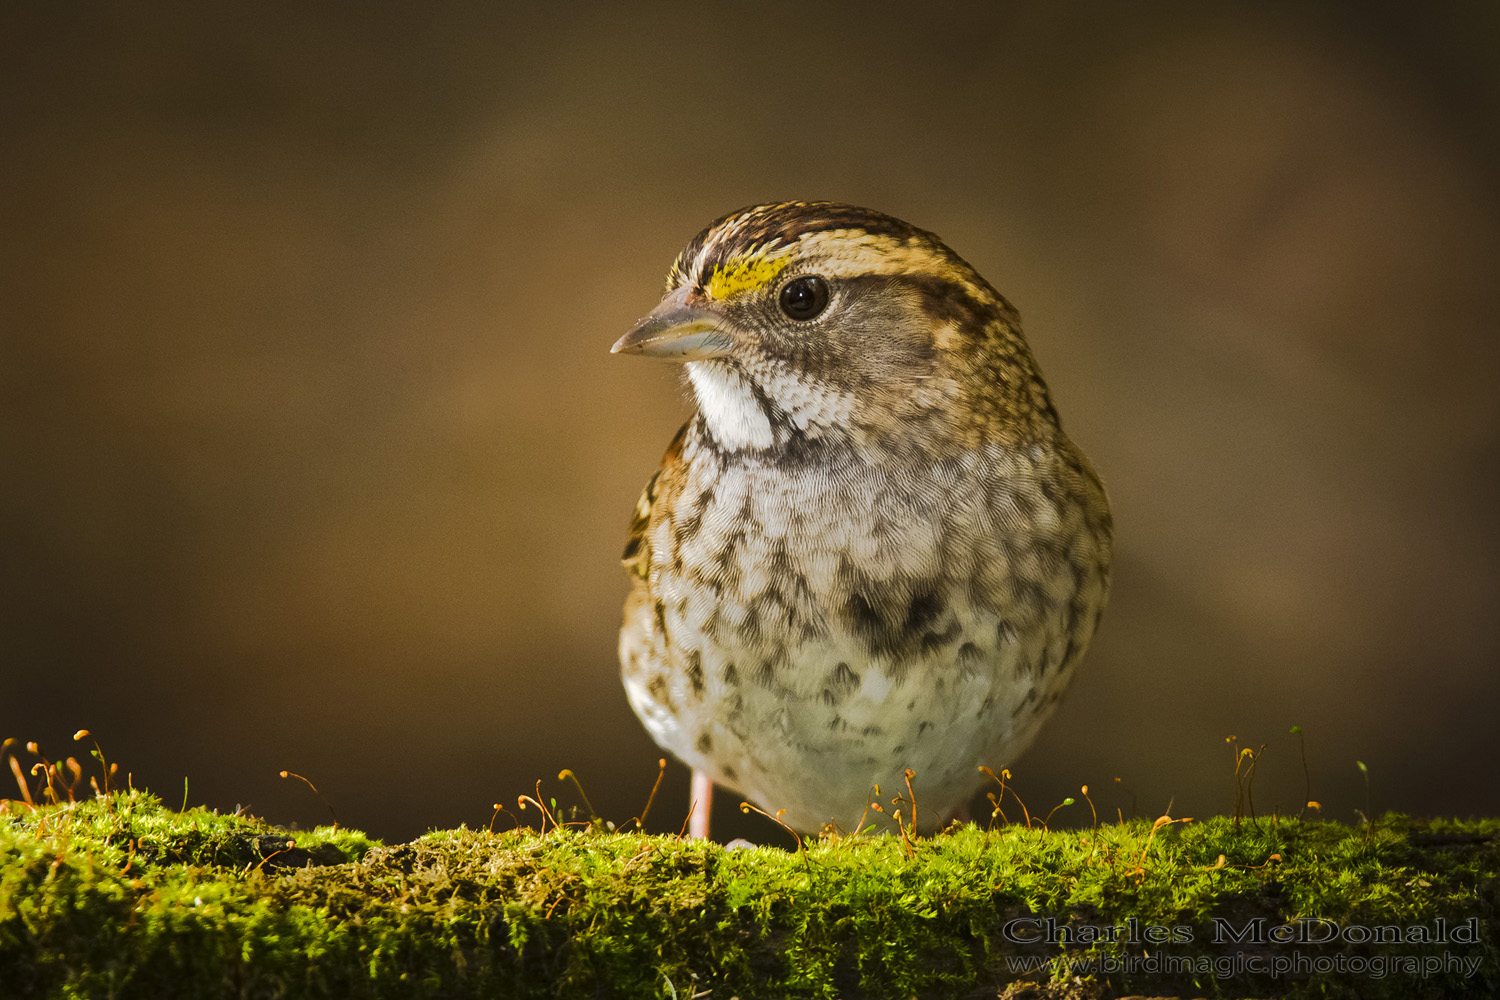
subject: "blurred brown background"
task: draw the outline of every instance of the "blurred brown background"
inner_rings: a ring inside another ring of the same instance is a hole
[[[277,778],[284,767],[312,777],[345,822],[393,839],[490,816],[491,806],[573,767],[603,814],[623,821],[643,806],[659,755],[630,713],[617,681],[613,638],[626,583],[616,561],[637,493],[687,409],[677,370],[606,351],[654,301],[678,247],[720,213],[753,201],[812,196],[870,204],[938,232],[1017,304],[1069,430],[1097,462],[1115,501],[1119,543],[1115,598],[1072,694],[1037,746],[1011,767],[1033,810],[1090,784],[1101,812],[1199,814],[1233,809],[1230,736],[1271,746],[1255,789],[1258,808],[1296,809],[1305,791],[1292,724],[1306,729],[1313,796],[1341,819],[1366,806],[1356,758],[1369,764],[1375,808],[1439,814],[1500,812],[1493,730],[1497,701],[1497,276],[1500,272],[1500,18],[1486,5],[1217,6],[1184,3],[941,7],[702,5],[503,10],[497,4],[143,9],[6,6],[0,37],[0,735],[38,740],[56,756],[85,725],[140,783],[177,802],[186,775],[192,800],[306,824],[327,819],[311,792]],[[685,772],[674,769],[653,819],[675,830],[685,811]]]

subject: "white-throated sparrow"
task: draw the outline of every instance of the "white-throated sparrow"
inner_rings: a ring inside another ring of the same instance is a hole
[[[977,766],[1003,767],[1026,746],[1058,702],[1096,626],[1109,584],[1111,518],[1104,490],[1085,458],[1064,434],[1010,304],[936,236],[880,213],[837,203],[791,202],[756,206],[727,215],[689,242],[669,271],[666,298],[612,349],[685,363],[699,410],[677,434],[640,500],[623,561],[633,577],[620,640],[622,674],[631,705],[656,741],[695,769],[695,829],[706,830],[708,780],[730,787],[799,830],[857,826],[877,783],[888,799],[912,769],[918,828],[930,829],[958,810],[986,779]]]

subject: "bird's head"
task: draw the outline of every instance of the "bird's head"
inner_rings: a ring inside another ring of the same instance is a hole
[[[615,353],[639,354],[685,363],[703,417],[718,446],[728,450],[770,449],[816,440],[864,444],[912,435],[971,443],[988,438],[1026,439],[1057,425],[1055,416],[1009,303],[934,235],[878,212],[831,202],[790,202],[755,206],[727,215],[704,230],[683,249],[669,271],[665,299],[612,347]]]

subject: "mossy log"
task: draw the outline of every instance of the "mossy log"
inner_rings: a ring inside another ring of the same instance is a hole
[[[151,795],[136,792],[47,806],[0,802],[0,997],[680,998],[993,997],[1000,993],[1083,996],[1487,996],[1500,992],[1499,821],[1418,822],[1394,815],[1365,826],[1282,819],[1110,823],[1080,830],[958,827],[932,838],[868,837],[815,841],[799,851],[765,848],[730,850],[716,844],[586,827],[497,833],[459,828],[388,847],[348,829],[285,831],[250,817],[166,808]]]

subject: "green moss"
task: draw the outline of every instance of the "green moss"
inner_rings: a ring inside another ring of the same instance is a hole
[[[1152,827],[1139,822],[1066,833],[1011,827],[987,833],[970,827],[905,846],[897,837],[814,843],[798,854],[770,848],[735,850],[669,837],[571,830],[493,834],[459,828],[388,848],[347,829],[286,832],[249,817],[172,811],[148,795],[133,793],[36,809],[13,803],[0,812],[0,995],[59,997],[662,997],[712,989],[711,997],[945,997],[998,988],[1023,976],[1018,962],[1062,959],[1175,961],[1172,970],[1091,971],[1103,989],[1219,995],[1472,996],[1500,988],[1496,946],[1500,821],[1419,824],[1393,815],[1366,829],[1331,823],[1209,821]],[[1475,972],[1373,976],[1367,968],[1288,978],[1211,964],[1304,955],[1310,960],[1441,959],[1444,954],[1480,962]],[[1477,941],[1286,943],[1253,940],[1300,917],[1332,920],[1315,928],[1451,928],[1477,917]],[[1066,940],[1026,941],[1050,916]],[[1141,937],[1150,927],[1179,938],[1158,944]],[[1028,978],[1070,977],[1055,963]]]

